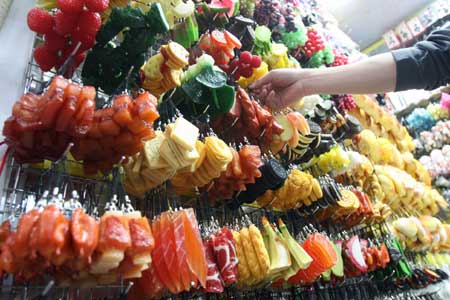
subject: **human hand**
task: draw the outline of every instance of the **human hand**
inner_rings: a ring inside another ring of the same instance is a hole
[[[251,85],[250,88],[254,90],[255,94],[271,108],[277,110],[284,108],[299,100],[306,95],[301,79],[301,70],[297,69],[287,69],[278,69],[270,71],[269,73]]]

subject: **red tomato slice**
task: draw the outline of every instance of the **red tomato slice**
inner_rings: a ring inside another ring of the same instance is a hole
[[[240,49],[242,46],[242,44],[238,38],[234,35],[228,31],[225,31],[224,34],[224,36],[227,42],[229,47],[233,48],[234,47],[238,49]]]
[[[218,46],[222,47],[226,47],[228,44],[226,39],[224,33],[218,30],[214,30],[211,34],[211,38],[212,42]]]
[[[224,49],[223,47],[223,52],[227,57],[231,59],[235,56],[234,49],[229,47],[225,47]]]

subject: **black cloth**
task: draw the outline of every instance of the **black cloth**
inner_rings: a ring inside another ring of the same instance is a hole
[[[396,91],[412,89],[422,89],[431,90],[450,83],[450,24],[443,28],[432,32],[426,40],[418,43],[413,47],[396,50],[392,52],[394,58],[397,66],[397,74]]]

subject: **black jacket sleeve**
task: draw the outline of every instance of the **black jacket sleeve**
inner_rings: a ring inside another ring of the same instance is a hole
[[[397,70],[397,75],[396,90],[399,91],[411,89],[424,89],[431,90],[450,83],[450,26],[446,26],[445,28],[435,31],[424,41],[417,43],[414,47],[396,50],[392,52],[394,58],[396,62]]]

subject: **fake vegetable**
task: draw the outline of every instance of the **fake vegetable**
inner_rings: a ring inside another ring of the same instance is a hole
[[[227,113],[232,107],[234,103],[235,92],[233,87],[226,84],[227,77],[225,73],[217,67],[213,67],[209,65],[209,59],[206,57],[201,63],[206,67],[200,66],[201,71],[196,75],[198,70],[189,71],[184,80],[186,80],[174,94],[173,99],[182,100],[177,105],[183,115],[191,117],[197,117],[203,115],[209,115],[213,117],[218,115]]]
[[[274,279],[278,277],[280,273],[287,269],[291,266],[291,261],[290,254],[283,241],[279,238],[269,222],[268,222],[267,218],[263,217],[262,221],[265,233],[268,235],[268,250],[270,257],[270,277]]]
[[[132,68],[129,81],[130,87],[138,86],[139,78],[139,70],[145,61],[145,54],[150,47],[155,43],[155,38],[157,34],[166,33],[169,29],[166,19],[159,3],[153,3],[150,9],[145,15],[140,8],[133,8],[129,6],[123,8],[117,7],[113,9],[110,17],[107,22],[98,33],[96,39],[97,43],[87,57],[82,72],[83,82],[102,89],[106,93],[111,94],[118,90]],[[120,32],[123,36],[123,40],[120,44],[116,44],[112,41]]]

